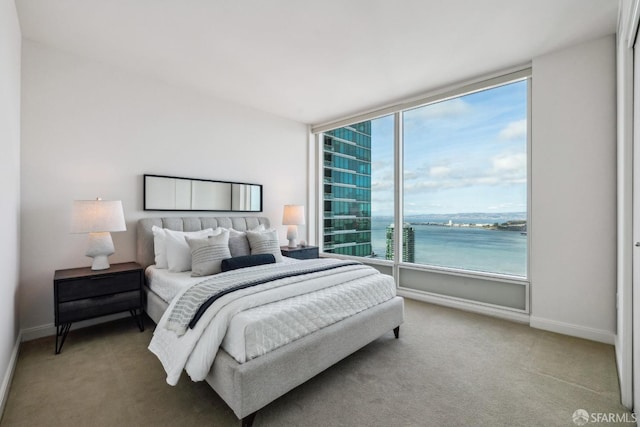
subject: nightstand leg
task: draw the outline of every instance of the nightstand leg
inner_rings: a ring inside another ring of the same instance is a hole
[[[141,332],[145,331],[144,330],[144,320],[142,314],[143,314],[143,310],[132,309],[131,311],[130,309],[130,313],[136,322]]]
[[[59,354],[66,338],[71,326],[71,323],[68,323],[57,326],[56,340],[55,347],[55,354]],[[60,343],[59,340],[60,336],[61,338]]]

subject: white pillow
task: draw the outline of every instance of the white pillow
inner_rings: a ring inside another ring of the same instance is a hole
[[[251,249],[251,255],[260,254],[273,254],[275,258],[276,262],[282,262],[283,258],[281,253],[277,231],[274,230],[264,231],[265,232],[247,231],[246,233]]]
[[[152,226],[152,230],[154,237],[154,243],[155,265],[157,269],[167,269],[168,267],[166,244],[166,231],[170,231],[173,233],[177,233],[193,237],[198,237],[204,235],[206,238],[206,231],[213,231],[213,228],[192,232],[186,232],[176,231],[158,227],[159,226]]]
[[[152,226],[152,230],[154,238],[154,246],[155,262],[156,268],[160,269],[164,269],[168,268],[166,253],[165,236],[164,229],[154,225]]]
[[[206,276],[216,274],[221,272],[221,264],[223,259],[231,258],[229,247],[229,231],[225,229],[219,234],[202,239],[195,239],[188,237],[185,238],[190,248],[192,259],[191,277],[195,277]]]
[[[167,261],[169,271],[174,272],[190,271],[192,264],[191,251],[185,237],[196,238],[206,238],[206,237],[220,234],[221,230],[208,228],[203,230],[192,232],[183,232],[165,229],[165,242]]]

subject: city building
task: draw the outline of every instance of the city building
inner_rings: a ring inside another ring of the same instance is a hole
[[[402,237],[402,257],[401,261],[415,263],[415,230],[409,223],[403,224]],[[393,260],[394,254],[394,225],[393,223],[386,227],[386,253],[385,258],[389,260]]]
[[[325,132],[323,136],[323,151],[324,163],[323,186],[324,221],[323,226],[324,252],[357,256],[368,256],[372,254],[371,235],[371,121],[367,121]]]

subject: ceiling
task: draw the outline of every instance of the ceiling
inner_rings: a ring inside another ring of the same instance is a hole
[[[24,38],[210,94],[216,97],[304,123],[317,124],[369,110],[446,85],[524,63],[539,55],[584,41],[615,33],[619,1],[610,0],[242,0],[16,0]]]

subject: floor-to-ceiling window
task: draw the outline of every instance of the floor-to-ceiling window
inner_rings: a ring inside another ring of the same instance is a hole
[[[384,114],[364,116],[354,124],[322,129],[319,133],[324,160],[322,171],[323,253],[365,257],[368,261],[392,262],[396,269],[406,268],[403,279],[424,291],[448,294],[440,288],[433,290],[419,277],[421,271],[493,278],[497,280],[486,294],[493,296],[474,298],[486,302],[524,310],[528,303],[526,288],[519,290],[505,299],[497,295],[507,293],[504,283],[525,284],[528,274],[528,146],[530,69],[459,87],[443,94],[401,104],[394,111],[384,110]],[[450,295],[465,298],[469,281],[444,285],[444,278],[438,285],[458,289]],[[470,293],[478,293],[483,283]]]
[[[403,222],[410,224],[414,230],[415,258],[402,261],[433,266],[526,277],[527,268],[527,79],[425,105],[403,112]]]
[[[393,222],[393,147],[394,115],[373,119],[324,132],[322,139],[323,171],[322,183],[323,187],[323,250],[327,253],[376,258],[385,256],[385,227]]]

